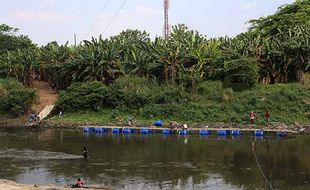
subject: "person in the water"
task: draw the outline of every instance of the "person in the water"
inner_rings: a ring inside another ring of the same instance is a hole
[[[71,185],[71,188],[82,188],[84,184],[84,183],[79,177],[76,182],[76,183]]]
[[[82,151],[83,155],[84,158],[88,158],[88,152],[86,147],[84,147]]]

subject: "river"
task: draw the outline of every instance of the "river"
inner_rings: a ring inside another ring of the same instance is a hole
[[[122,134],[114,135],[110,133],[104,134],[86,134],[79,130],[44,129],[8,129],[0,129],[0,178],[12,180],[22,183],[33,184],[53,184],[61,186],[71,183],[80,177],[88,184],[104,185],[116,189],[142,190],[146,189],[206,189],[210,190],[227,189],[235,190],[248,189],[269,189],[268,183],[261,174],[252,152],[252,141],[255,141],[255,149],[259,163],[265,175],[274,189],[289,190],[310,190],[310,136],[298,136],[294,138],[277,138],[273,136],[269,136],[262,139],[256,139],[251,136],[247,136],[219,138],[215,135],[201,137],[197,135],[191,135],[187,137],[174,135],[168,136],[157,134],[148,135],[134,134],[126,135]],[[82,146],[87,146],[90,158],[84,159],[81,155]]]

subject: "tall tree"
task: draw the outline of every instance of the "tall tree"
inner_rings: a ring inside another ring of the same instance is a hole
[[[0,24],[0,54],[4,53],[8,51],[14,51],[18,49],[22,49],[31,47],[35,47],[34,46],[31,41],[27,36],[21,35],[17,35],[17,33],[19,30],[19,29],[11,27],[5,24]]]
[[[251,20],[250,22],[251,26],[250,28],[250,32],[256,33],[265,36],[271,36],[275,35],[279,33],[279,31],[286,32],[290,29],[305,25],[310,24],[310,0],[296,0],[294,3],[285,5],[280,7],[276,13],[272,15],[266,17],[262,17],[258,19]]]

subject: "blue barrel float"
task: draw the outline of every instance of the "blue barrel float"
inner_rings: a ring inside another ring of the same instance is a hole
[[[146,128],[142,128],[140,131],[141,134],[150,134],[151,132],[151,130]]]
[[[236,136],[237,136],[241,135],[241,131],[239,130],[232,130],[231,133],[231,135]]]
[[[285,132],[279,131],[275,134],[279,137],[286,137],[287,135],[287,133]]]
[[[129,128],[124,128],[122,131],[123,133],[128,134],[134,132]]]
[[[218,130],[217,132],[219,136],[226,136],[227,135],[227,131],[225,130]]]
[[[206,130],[200,130],[199,133],[201,135],[210,135],[212,133],[210,131]]]
[[[91,132],[91,129],[89,127],[85,127],[84,129],[83,127],[83,132],[87,133]]]
[[[169,129],[163,129],[162,134],[167,135],[173,134],[171,133],[173,132]]]
[[[179,133],[179,135],[189,135],[189,130],[181,130],[177,133]]]
[[[113,134],[117,134],[120,133],[120,129],[118,128],[113,128],[112,131]]]
[[[164,122],[160,120],[154,122],[154,126],[161,127],[164,125]]]
[[[264,131],[262,130],[255,130],[255,136],[264,136]]]
[[[98,133],[103,133],[107,132],[107,129],[103,128],[98,127],[100,128],[95,128],[95,132]]]

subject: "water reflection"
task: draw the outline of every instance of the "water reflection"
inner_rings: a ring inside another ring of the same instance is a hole
[[[225,135],[220,135],[216,138],[219,140],[226,140],[227,138],[227,136]]]
[[[240,135],[233,135],[231,136],[232,140],[240,140]]]
[[[200,139],[205,139],[206,140],[211,136],[209,135],[200,135],[200,137],[199,135]]]
[[[201,136],[182,136],[154,134],[149,135],[131,134],[111,134],[107,133],[98,135],[84,133],[76,130],[67,131],[59,130],[30,131],[24,130],[0,129],[0,150],[0,178],[12,179],[21,182],[41,184],[51,183],[62,185],[73,182],[77,177],[82,177],[90,184],[99,184],[111,186],[115,189],[265,189],[266,185],[257,168],[251,149],[251,141],[256,139],[256,149],[258,158],[266,175],[277,189],[309,189],[310,154],[309,145],[310,137],[299,137],[294,139],[278,140],[274,138],[259,139],[254,137],[224,136],[218,139],[217,135]],[[84,145],[88,147],[90,158],[85,160],[81,155],[81,149]]]
[[[264,140],[264,136],[255,136],[255,141],[263,141]]]

